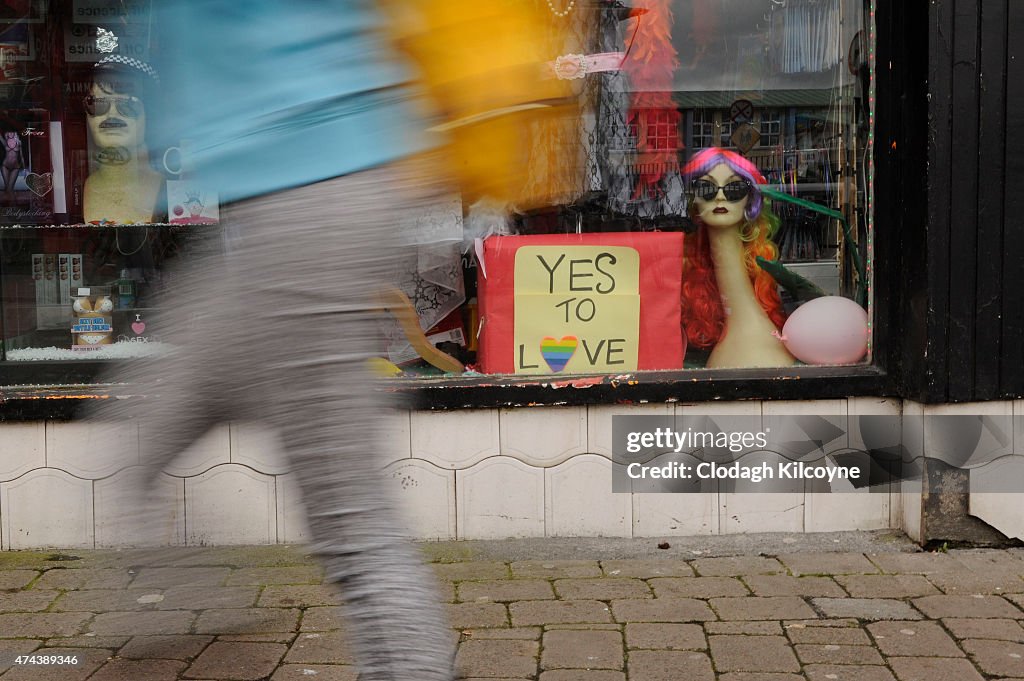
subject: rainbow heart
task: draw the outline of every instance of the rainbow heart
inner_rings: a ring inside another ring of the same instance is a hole
[[[541,353],[544,359],[552,371],[557,373],[563,370],[574,354],[578,346],[578,338],[574,336],[565,336],[558,340],[553,337],[544,337],[540,344]]]

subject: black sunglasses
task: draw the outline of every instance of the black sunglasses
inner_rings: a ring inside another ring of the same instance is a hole
[[[736,202],[741,200],[749,195],[752,189],[749,183],[744,180],[738,180],[732,181],[721,187],[709,180],[703,179],[697,179],[691,184],[693,192],[696,197],[706,201],[713,200],[718,194],[720,189],[728,202]]]
[[[139,98],[132,96],[106,97],[98,97],[91,95],[87,95],[84,99],[84,106],[86,113],[90,116],[101,116],[107,114],[110,110],[112,102],[120,115],[131,118],[136,118],[141,115],[142,107],[142,103]]]

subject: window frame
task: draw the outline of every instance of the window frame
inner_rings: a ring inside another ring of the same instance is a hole
[[[919,245],[928,242],[928,139],[926,122],[931,108],[927,100],[929,25],[911,19],[940,11],[921,0],[904,3],[880,2],[876,10],[876,63],[895,64],[903,68],[879,68],[875,75],[875,216],[887,216],[874,233],[873,286],[875,309],[872,363],[845,367],[801,367],[790,369],[686,370],[593,376],[549,377],[482,376],[429,379],[391,379],[379,388],[400,397],[414,409],[463,409],[528,406],[677,402],[755,399],[823,399],[859,396],[899,397],[934,403],[948,398],[922,356],[933,324],[918,312],[927,305],[931,287],[926,250]],[[96,384],[105,362],[82,360],[71,362],[5,362],[0,365],[0,421],[75,417],[81,404],[92,399],[109,397],[129,388]]]

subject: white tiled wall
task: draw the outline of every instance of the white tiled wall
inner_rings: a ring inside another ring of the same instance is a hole
[[[862,415],[901,416],[911,426],[927,413],[1024,414],[1024,401],[935,408],[876,397],[814,402],[744,402],[472,410],[445,412],[400,412],[389,416],[381,444],[383,473],[396,496],[407,533],[423,539],[479,539],[551,536],[675,536],[756,532],[811,532],[899,527],[915,538],[920,532],[920,489],[909,482],[871,493],[823,494],[803,482],[774,494],[754,493],[741,485],[729,490],[712,481],[704,484],[699,494],[612,493],[612,415],[740,415],[771,426],[779,415],[832,415],[841,419]],[[310,539],[296,485],[275,433],[254,423],[235,423],[215,428],[170,466],[145,505],[160,517],[156,527],[140,540],[129,520],[139,512],[122,492],[138,487],[127,483],[145,453],[138,451],[138,434],[131,428],[110,428],[88,422],[0,424],[0,548],[119,546],[146,543],[226,544],[296,542]],[[972,512],[1010,535],[1024,535],[1024,519],[1011,494],[973,497]],[[829,446],[830,451],[862,446],[862,434],[856,428]],[[1012,433],[1007,452],[1021,452],[1024,433]],[[1006,458],[1003,466],[1023,466],[1024,456]]]

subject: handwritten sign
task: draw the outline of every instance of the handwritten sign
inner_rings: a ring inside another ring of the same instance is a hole
[[[640,333],[640,256],[636,249],[624,246],[552,245],[548,246],[523,246],[516,251],[514,267],[514,328],[515,374],[572,374],[637,370]]]

